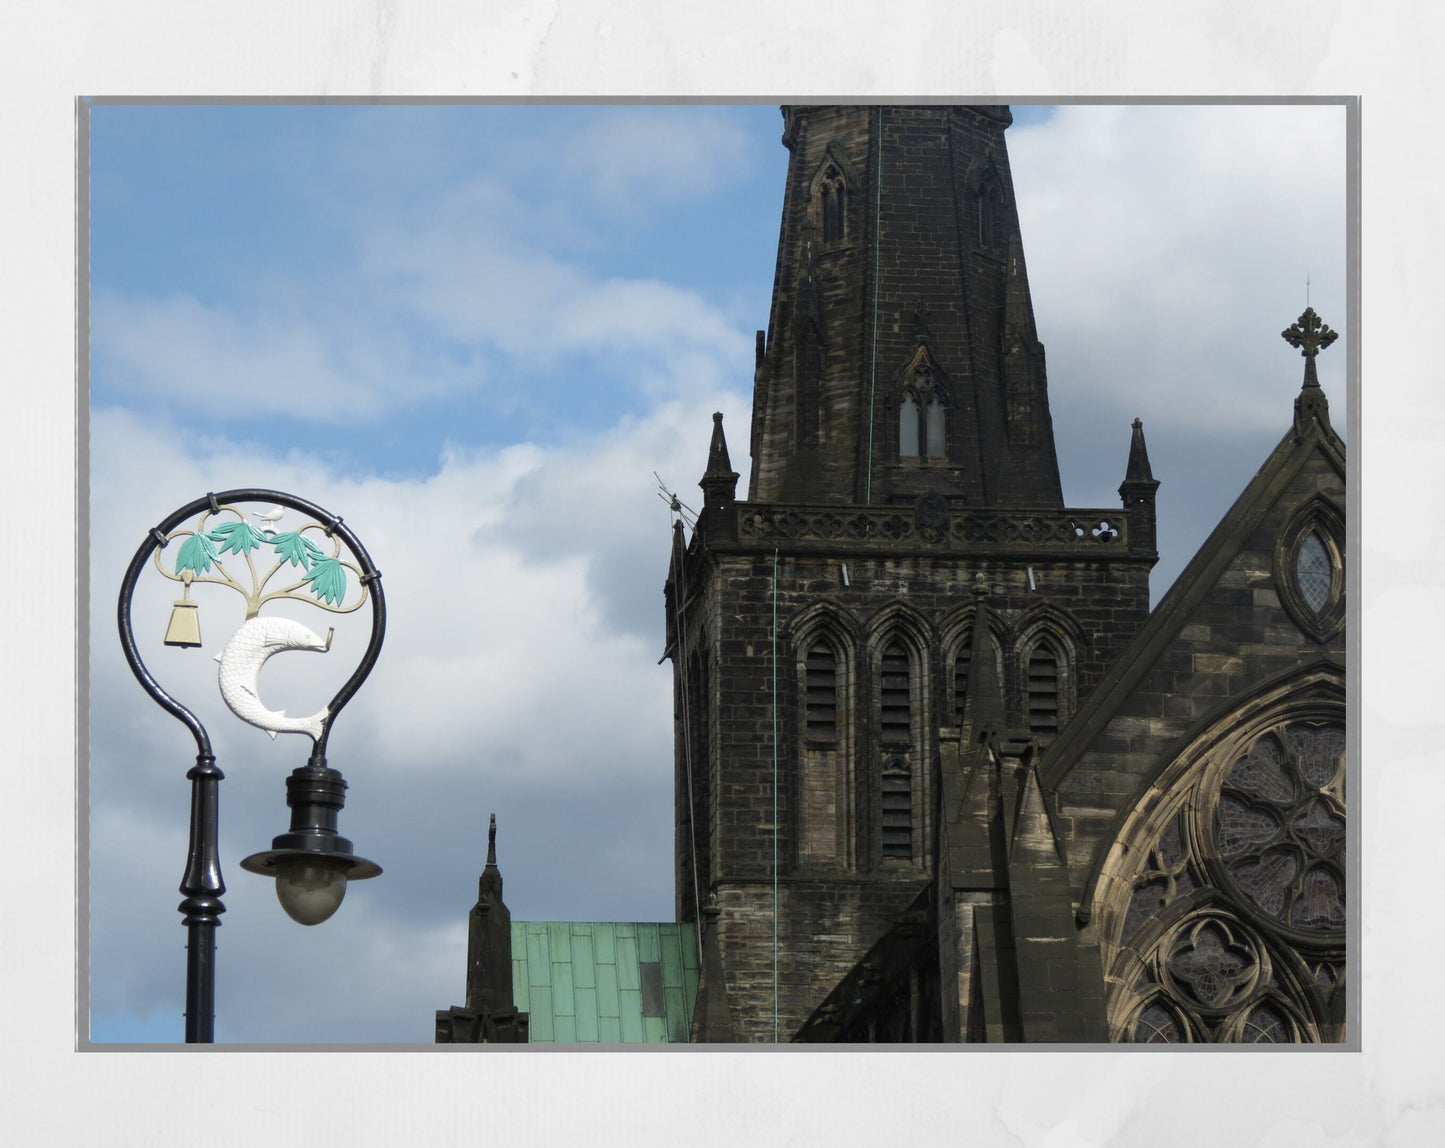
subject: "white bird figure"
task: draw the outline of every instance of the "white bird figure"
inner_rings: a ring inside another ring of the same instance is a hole
[[[275,523],[284,515],[285,511],[284,507],[277,505],[265,512],[253,511],[252,516],[257,518],[263,525],[263,530],[274,527]]]
[[[243,623],[215,659],[220,664],[218,675],[221,695],[232,712],[242,720],[264,730],[274,739],[278,732],[307,733],[315,740],[320,740],[329,711],[325,708],[309,717],[299,718],[287,717],[284,710],[272,711],[263,706],[258,694],[258,680],[262,666],[273,654],[286,650],[329,651],[333,630],[324,640],[303,624],[285,617],[254,617]]]

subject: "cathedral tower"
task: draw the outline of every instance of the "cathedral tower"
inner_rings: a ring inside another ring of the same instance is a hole
[[[785,107],[783,141],[790,153],[769,328],[758,335],[748,498],[741,502],[720,414],[716,416],[703,479],[704,505],[691,539],[677,526],[666,585],[667,653],[674,665],[676,712],[676,859],[678,920],[697,921],[708,904],[703,960],[708,998],[739,1040],[787,1040],[887,932],[925,909],[943,832],[943,746],[957,746],[973,667],[986,663],[993,743],[1021,763],[1050,743],[1146,619],[1155,546],[1155,488],[1140,425],[1119,439],[1122,508],[1067,509],[1061,495],[1041,345],[1036,334],[1004,136],[1012,117],[1006,107]],[[1047,811],[1038,807],[1038,856],[1050,857]],[[913,995],[938,999],[939,985],[912,984]],[[937,963],[921,962],[913,977],[938,977]],[[1069,907],[1050,904],[1038,911],[1068,917]]]

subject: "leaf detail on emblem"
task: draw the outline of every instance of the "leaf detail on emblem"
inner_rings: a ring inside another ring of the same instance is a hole
[[[248,554],[265,543],[265,537],[248,523],[241,521],[229,521],[216,526],[204,536],[221,544],[221,553],[229,551],[239,554]]]
[[[175,571],[178,575],[184,571],[189,570],[199,575],[208,571],[212,563],[218,556],[210,538],[204,534],[192,534],[182,543],[178,556]]]
[[[346,580],[345,569],[339,559],[332,557],[314,558],[312,567],[304,580],[312,583],[312,591],[320,600],[339,605],[346,594]]]
[[[303,569],[310,569],[312,563],[323,558],[323,553],[320,548],[296,531],[289,531],[277,534],[271,540],[277,553],[281,558]]]

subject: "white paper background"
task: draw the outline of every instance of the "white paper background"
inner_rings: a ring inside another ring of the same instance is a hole
[[[0,458],[8,513],[0,537],[6,608],[4,841],[8,843],[0,942],[5,1028],[0,1108],[8,1141],[23,1144],[284,1144],[313,1139],[355,1144],[594,1140],[874,1144],[920,1133],[982,1145],[1435,1145],[1445,1133],[1445,1060],[1430,1039],[1442,1016],[1441,917],[1432,869],[1433,817],[1445,796],[1436,703],[1443,535],[1435,525],[1444,410],[1430,353],[1439,309],[1442,14],[1427,5],[1385,2],[1072,5],[1060,14],[1035,4],[826,3],[687,6],[674,3],[384,3],[116,4],[11,1],[1,44],[0,343],[8,352]],[[74,776],[75,661],[73,588],[52,572],[72,550],[75,497],[75,98],[80,95],[815,96],[859,94],[885,101],[931,96],[1362,94],[1362,385],[1349,442],[1364,466],[1361,573],[1362,791],[1354,816],[1363,840],[1363,951],[1350,971],[1363,1003],[1362,1054],[953,1053],[502,1054],[428,1053],[75,1053]]]

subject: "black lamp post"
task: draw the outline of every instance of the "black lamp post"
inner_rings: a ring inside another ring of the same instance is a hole
[[[183,585],[183,597],[176,602],[165,642],[177,647],[200,646],[198,608],[188,595],[195,582],[222,582],[247,594],[235,578],[210,576],[212,565],[222,574],[220,555],[228,551],[244,557],[252,578],[246,627],[256,625],[264,641],[248,650],[240,648],[241,630],[221,654],[222,694],[237,716],[270,732],[307,732],[315,743],[309,760],[287,779],[287,803],[292,811],[290,831],[274,838],[271,850],[242,860],[243,869],[276,878],[278,899],[289,916],[305,925],[326,920],[340,904],[348,881],[377,876],[381,867],[352,853],[352,843],[336,832],[346,784],[340,773],[326,765],[325,750],[334,719],[372,670],[384,639],[386,615],[379,573],[354,533],[338,518],[304,499],[275,490],[247,488],[209,494],[175,511],[152,530],[131,561],[119,593],[118,618],[121,643],[128,664],[145,691],[192,732],[197,746],[196,762],[186,775],[192,782],[188,859],[180,888],[185,897],[179,906],[187,931],[186,1043],[209,1043],[213,1040],[215,930],[224,907],[218,848],[218,783],[224,776],[216,764],[207,732],[197,716],[163,689],[141,661],[132,629],[131,600],[140,574],[151,559],[164,576]],[[325,709],[311,719],[288,719],[264,710],[254,692],[254,674],[276,648],[329,650],[304,627],[281,618],[257,619],[262,604],[277,597],[305,601],[308,591],[323,609],[343,614],[371,602],[371,637],[359,665]],[[236,670],[252,670],[249,693],[226,690],[227,657],[236,647]],[[280,532],[272,528],[288,508],[311,518],[297,530]],[[258,581],[251,555],[268,547],[275,551],[276,564]],[[289,587],[265,594],[270,579],[285,569],[302,575]],[[161,567],[160,552],[184,538],[173,573]],[[356,576],[362,593],[355,605],[343,606],[348,570]],[[272,508],[266,513],[243,514],[236,505],[260,502]],[[277,646],[276,626],[290,644]],[[196,528],[177,529],[198,515]],[[247,517],[259,518],[266,527],[252,527]],[[340,543],[344,543],[351,560],[341,558]]]

